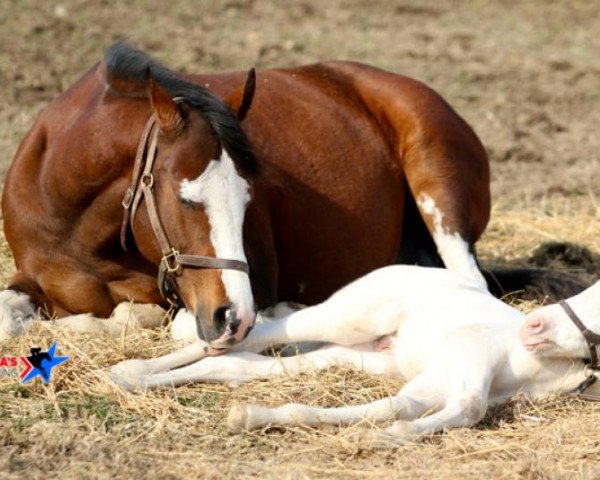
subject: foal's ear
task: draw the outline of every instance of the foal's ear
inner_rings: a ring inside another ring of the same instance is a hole
[[[183,119],[180,110],[165,88],[155,81],[148,74],[148,91],[155,117],[160,130],[166,133],[175,132],[180,129],[183,123]]]
[[[249,70],[245,84],[239,87],[226,97],[225,103],[229,105],[236,115],[239,121],[243,121],[247,114],[251,106],[255,90],[256,73],[254,68]]]

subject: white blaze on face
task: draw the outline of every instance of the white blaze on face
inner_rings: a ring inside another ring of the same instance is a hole
[[[210,225],[210,239],[216,254],[218,258],[246,261],[243,245],[243,225],[246,207],[250,198],[248,182],[238,174],[233,161],[224,149],[221,158],[210,162],[204,172],[197,178],[191,181],[184,179],[181,183],[180,194],[181,198],[187,201],[203,205]],[[240,319],[254,315],[254,303],[248,274],[237,270],[225,269],[222,272],[222,279],[229,301],[237,306],[237,314]]]
[[[431,217],[434,229],[432,236],[441,257],[446,267],[451,270],[461,274],[472,280],[479,286],[487,291],[487,284],[477,265],[474,255],[470,252],[468,243],[462,238],[458,232],[452,232],[443,226],[443,212],[438,209],[433,199],[429,196],[421,193],[416,201],[422,214]]]

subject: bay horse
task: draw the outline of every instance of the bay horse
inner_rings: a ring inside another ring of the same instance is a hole
[[[254,323],[257,309],[285,300],[308,304],[320,302],[342,285],[390,262],[449,267],[485,287],[473,249],[490,215],[489,168],[486,152],[472,129],[437,93],[418,81],[358,63],[332,62],[286,69],[201,75],[177,75],[134,47],[121,42],[109,48],[104,58],[42,112],[22,143],[8,172],[2,198],[5,234],[18,270],[0,297],[0,338],[20,334],[41,307],[48,317],[90,313],[104,318],[122,302],[185,306],[197,323],[197,334],[214,349],[224,349],[244,338]]]
[[[481,420],[490,406],[497,405],[520,392],[534,398],[542,398],[554,393],[572,392],[587,398],[600,399],[600,387],[596,380],[600,373],[597,351],[600,338],[600,310],[600,282],[566,301],[541,307],[526,315],[496,298],[471,279],[445,269],[395,265],[376,270],[346,286],[321,304],[291,313],[272,321],[258,322],[246,339],[221,356],[203,358],[186,366],[190,359],[205,357],[200,340],[164,357],[147,360],[126,360],[112,367],[112,378],[122,387],[132,390],[178,385],[191,382],[225,382],[236,384],[252,380],[326,369],[334,365],[346,366],[389,378],[401,378],[408,381],[397,394],[365,405],[323,408],[298,404],[288,404],[274,408],[238,404],[231,409],[228,421],[232,430],[256,429],[270,425],[365,424],[394,420],[390,427],[366,431],[367,444],[384,447],[400,445],[448,428],[472,426]],[[290,357],[277,358],[258,354],[270,346],[305,341],[328,342],[316,351]]]

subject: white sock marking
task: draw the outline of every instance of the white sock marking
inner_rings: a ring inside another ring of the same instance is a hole
[[[36,308],[31,301],[29,295],[11,290],[5,290],[0,293],[0,342],[23,335],[32,322],[37,318]]]
[[[447,268],[463,275],[473,280],[479,286],[487,291],[487,284],[477,265],[474,255],[469,250],[469,244],[462,238],[458,232],[452,232],[443,226],[443,213],[437,207],[434,200],[429,196],[425,194],[420,194],[417,203],[420,209],[423,213],[432,217],[434,227],[433,238],[439,253]]]

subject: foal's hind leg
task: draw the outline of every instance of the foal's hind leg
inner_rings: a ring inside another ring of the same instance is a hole
[[[252,405],[236,405],[231,410],[228,419],[228,425],[233,430],[249,430],[263,427],[269,424],[284,425],[316,425],[320,424],[351,425],[363,422],[378,422],[400,418],[411,419],[416,418],[428,411],[436,408],[443,399],[437,390],[425,376],[421,375],[408,382],[397,395],[362,405],[333,408],[322,408],[290,403],[276,408],[268,408]]]
[[[442,409],[430,415],[410,421],[401,420],[393,423],[390,427],[383,430],[375,430],[369,433],[370,443],[376,447],[392,447],[419,440],[424,436],[443,431],[447,428],[469,427],[474,425],[483,418],[487,409],[487,396],[479,390],[473,391],[468,390],[448,400]]]

